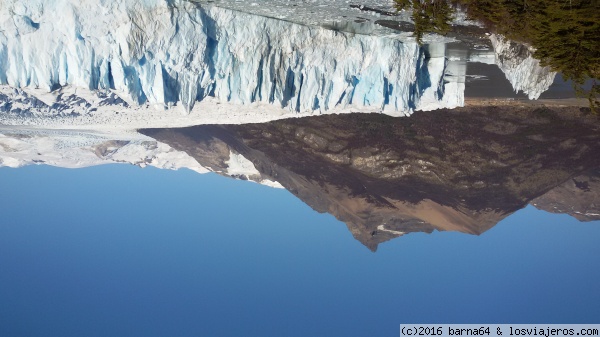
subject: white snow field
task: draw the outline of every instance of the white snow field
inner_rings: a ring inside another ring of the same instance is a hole
[[[16,130],[0,126],[0,165],[15,168],[30,165],[41,164],[67,168],[80,168],[111,163],[125,163],[137,165],[141,167],[152,166],[163,169],[174,169],[187,168],[202,174],[210,171],[184,152],[174,150],[170,146],[140,134],[121,135],[117,137],[109,134],[95,133],[90,131],[21,129]]]
[[[304,1],[300,7],[296,1],[226,1],[214,3],[228,8],[177,0],[0,0],[0,124],[38,126],[49,128],[93,129],[105,132],[150,127],[172,127],[214,123],[224,124],[257,122],[327,113],[377,112],[395,116],[408,116],[414,111],[458,107],[464,104],[466,62],[470,55],[452,55],[444,43],[448,39],[429,37],[431,45],[422,47],[406,34],[383,33],[379,30],[364,35],[323,28],[307,12],[329,23],[349,11],[362,17],[381,15],[352,8],[349,1]],[[543,78],[551,79],[555,75],[534,62],[522,64],[518,61],[518,66],[500,63],[516,90],[523,90],[532,98],[537,98],[553,81],[533,82],[528,74],[540,73]],[[475,60],[505,59],[499,54],[509,49],[498,48],[478,53]],[[274,11],[269,17],[240,12],[243,8]],[[381,2],[369,0],[360,3],[382,9]],[[497,39],[494,46],[501,46],[503,42]]]
[[[138,133],[133,133],[116,135],[112,133],[108,134],[89,130],[42,130],[38,128],[10,127],[0,127],[0,167],[9,167],[16,168],[29,165],[47,165],[65,168],[80,168],[108,164],[126,164],[135,165],[143,168],[148,166],[164,169],[176,170],[186,168],[201,174],[211,172],[234,178],[255,182],[274,188],[284,188],[277,182],[263,177],[249,160],[240,154],[230,149],[227,154],[214,154],[215,158],[224,163],[224,167],[215,168],[203,165],[185,152],[176,150],[168,145]]]

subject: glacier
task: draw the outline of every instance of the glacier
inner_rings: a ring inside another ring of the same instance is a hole
[[[516,93],[521,91],[527,95],[529,99],[538,99],[540,95],[550,87],[555,79],[556,73],[546,66],[541,66],[540,61],[532,57],[533,49],[527,46],[512,42],[500,35],[492,34],[490,37],[494,51],[495,56],[495,64],[497,64],[511,84]]]
[[[30,128],[8,128],[0,126],[0,167],[17,168],[32,165],[46,165],[64,168],[74,169],[109,164],[125,164],[171,170],[188,169],[201,174],[213,172],[227,177],[254,182],[274,188],[283,188],[279,183],[262,175],[249,160],[222,142],[215,145],[222,147],[224,151],[215,151],[214,145],[205,149],[208,160],[200,163],[186,152],[177,150],[167,144],[135,132],[116,134],[85,131]]]
[[[264,121],[287,117],[327,113],[362,112],[381,112],[394,116],[408,116],[414,111],[464,106],[464,82],[466,69],[447,51],[444,42],[421,47],[411,39],[353,34],[254,15],[215,6],[203,6],[187,1],[167,0],[81,0],[31,1],[0,0],[0,111],[2,124],[35,124],[40,116],[52,116],[44,124],[106,124],[148,127],[147,119],[177,119],[175,126],[204,123],[238,123]],[[550,85],[544,81],[541,87],[519,86],[523,78],[514,76],[513,87],[534,92],[530,97],[534,97]],[[518,69],[522,75],[536,64],[529,64]],[[196,116],[186,121],[177,116]]]
[[[124,163],[143,167],[150,166],[162,169],[176,170],[186,168],[199,173],[206,173],[210,171],[184,152],[174,150],[168,145],[137,133],[116,135],[79,131],[46,130],[38,129],[7,129],[0,127],[0,167],[8,167],[17,168],[30,165],[46,165],[73,169],[108,164]]]

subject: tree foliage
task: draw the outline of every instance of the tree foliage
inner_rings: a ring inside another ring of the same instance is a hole
[[[596,110],[599,106],[600,87],[596,80],[592,81],[592,90],[583,90],[583,84],[587,79],[600,79],[600,0],[422,0],[395,0],[397,9],[413,9],[413,19],[415,23],[415,36],[420,44],[423,33],[427,32],[444,34],[449,31],[453,11],[452,7],[462,7],[470,18],[481,22],[495,33],[503,35],[510,39],[530,45],[535,51],[533,56],[541,61],[542,65],[549,66],[555,71],[562,73],[563,77],[574,82],[576,91],[590,100],[591,107]]]
[[[420,45],[422,42],[423,33],[435,33],[444,35],[451,30],[451,22],[455,9],[445,0],[395,0],[397,10],[412,9],[412,16],[415,26],[414,34],[417,41]]]

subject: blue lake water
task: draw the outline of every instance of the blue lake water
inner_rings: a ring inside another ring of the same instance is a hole
[[[374,254],[353,238],[343,223],[326,214],[318,214],[287,191],[208,174],[200,175],[189,170],[171,171],[120,165],[109,165],[73,170],[34,165],[18,169],[0,168],[0,201],[3,205],[0,223],[0,336],[397,336],[400,323],[598,323],[600,308],[599,221],[582,223],[567,215],[554,215],[529,206],[508,217],[479,237],[455,232],[414,233],[382,244]]]
[[[544,66],[532,57],[544,49],[511,41],[459,16],[447,37],[427,34],[419,44],[411,32],[419,28],[389,2],[286,1],[105,1],[67,0],[63,1],[9,1],[0,5],[0,266],[0,337],[160,336],[355,337],[397,336],[402,323],[600,323],[600,121],[587,100],[577,97],[562,56],[551,53],[559,67]],[[570,48],[585,59],[594,56],[591,33],[580,34],[578,47],[568,46],[574,39],[568,35],[553,37],[561,51]],[[574,58],[575,77],[593,74],[585,62]],[[597,82],[589,80],[578,88],[589,92]]]

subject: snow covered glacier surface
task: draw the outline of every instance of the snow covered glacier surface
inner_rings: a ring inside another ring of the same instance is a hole
[[[254,112],[265,115],[262,120],[330,112],[382,112],[396,116],[409,115],[412,111],[455,107],[464,105],[464,74],[453,73],[452,58],[437,50],[435,57],[414,42],[375,36],[347,34],[312,26],[307,26],[216,7],[203,7],[190,2],[175,0],[30,0],[25,2],[14,0],[0,0],[0,84],[6,86],[0,92],[5,98],[0,104],[1,112],[56,113],[55,105],[70,107],[73,119],[85,112],[92,122],[100,116],[108,123],[125,123],[131,119],[123,117],[133,110],[139,114],[166,110],[197,115],[210,115],[208,122],[240,123],[257,120],[247,117]],[[244,116],[219,115],[218,104],[226,104],[228,110],[241,106],[252,107]],[[14,97],[27,97],[23,102],[37,101],[37,106],[13,105]],[[115,109],[122,111],[120,118],[112,117]],[[12,91],[5,88],[21,88],[26,91]],[[103,102],[96,107],[90,100]]]

